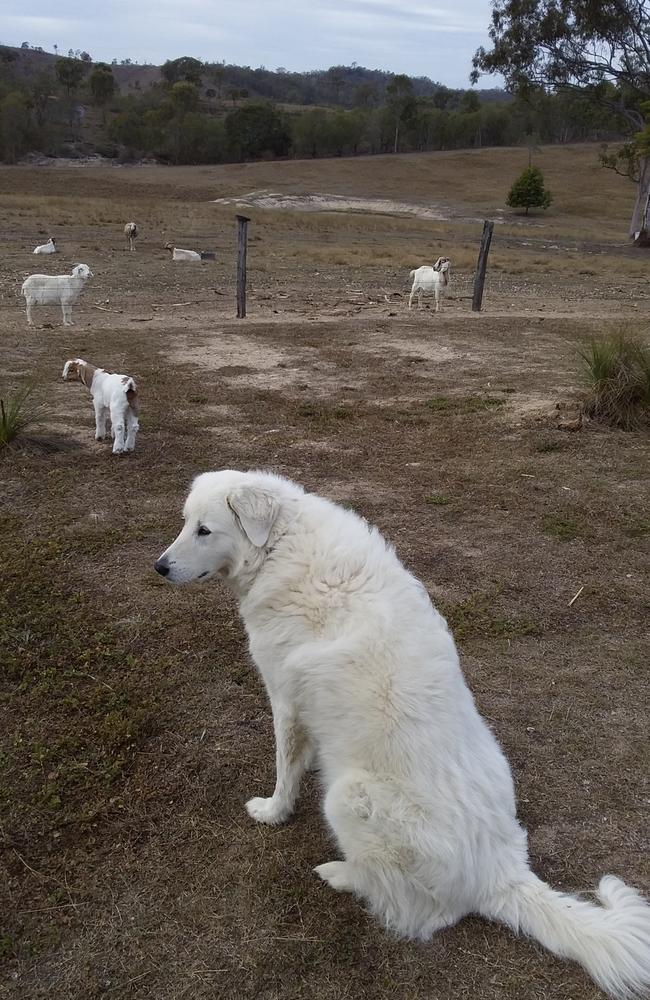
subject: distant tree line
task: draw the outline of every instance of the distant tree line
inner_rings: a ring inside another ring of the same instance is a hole
[[[301,74],[203,63],[188,56],[167,62],[161,69],[161,81],[141,89],[136,77],[130,92],[120,94],[112,65],[93,63],[86,52],[39,63],[40,68],[22,66],[19,50],[0,47],[0,158],[10,163],[32,150],[57,155],[80,150],[128,159],[151,157],[173,164],[215,163],[288,157],[319,157],[512,145],[519,143],[564,142],[618,138],[623,127],[615,111],[599,109],[572,87],[549,94],[540,88],[515,99],[500,91],[452,90],[430,80],[367,70],[354,66]],[[80,116],[80,106],[90,111]]]

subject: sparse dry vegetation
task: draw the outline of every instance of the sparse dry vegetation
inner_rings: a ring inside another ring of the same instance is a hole
[[[598,1000],[582,971],[479,919],[467,920],[425,945],[391,939],[350,897],[327,891],[310,871],[333,853],[320,811],[318,781],[310,777],[296,815],[284,828],[264,829],[248,821],[242,802],[272,788],[274,762],[271,717],[231,600],[217,584],[175,591],[158,582],[151,564],[177,532],[181,502],[192,475],[213,467],[271,467],[354,509],[380,527],[450,620],[475,699],[511,758],[535,871],[560,888],[588,890],[609,870],[647,892],[648,703],[646,658],[649,434],[642,426],[624,435],[594,420],[574,435],[557,430],[557,405],[578,408],[584,338],[604,341],[615,317],[642,333],[650,305],[644,257],[617,244],[620,220],[628,215],[626,186],[592,168],[594,149],[542,150],[544,175],[558,197],[543,222],[497,225],[483,315],[471,315],[466,298],[483,218],[497,207],[522,150],[216,169],[0,170],[2,398],[30,383],[42,407],[34,432],[68,442],[65,450],[4,449],[0,519],[0,843],[4,876],[0,880],[0,993],[10,1000],[258,1000],[523,1000]],[[324,191],[430,202],[433,176],[446,192],[449,220],[251,210],[249,320],[233,319],[234,207],[208,202],[258,189]],[[120,462],[92,438],[89,401],[60,382],[61,363],[72,354],[136,376],[143,392],[139,451]],[[85,259],[97,275],[69,330],[45,313],[29,331],[17,296],[36,235],[51,233],[63,250],[51,266]],[[444,314],[409,312],[399,295],[411,264],[427,262],[444,249],[458,263]],[[161,248],[167,239],[217,250],[217,263],[175,270]],[[135,254],[124,250],[122,226],[132,216],[143,229]]]

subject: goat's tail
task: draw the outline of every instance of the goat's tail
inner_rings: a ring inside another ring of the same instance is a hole
[[[505,890],[485,909],[484,914],[534,938],[559,957],[571,959],[581,964],[604,992],[617,1000],[629,1000],[648,996],[650,989],[650,905],[637,891],[611,875],[602,877],[596,893],[602,906],[554,890],[531,873],[528,879]]]
[[[411,270],[409,276],[411,281],[415,279],[415,270]]]
[[[133,415],[137,417],[139,414],[139,401],[136,382],[132,377],[128,377],[124,384],[124,390],[128,404]]]

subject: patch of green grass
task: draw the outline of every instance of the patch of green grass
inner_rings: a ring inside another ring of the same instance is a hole
[[[426,402],[426,406],[434,412],[450,412],[466,414],[496,410],[505,405],[506,401],[503,397],[471,395],[466,397],[456,396],[447,397],[443,396],[434,397]]]
[[[436,506],[443,506],[447,505],[451,502],[450,498],[439,494],[432,494],[424,497],[424,502],[429,505]]]
[[[316,423],[325,424],[329,424],[339,421],[351,421],[355,419],[357,415],[355,411],[350,407],[338,404],[333,406],[324,402],[306,401],[299,404],[296,409],[297,417],[306,418]]]
[[[477,591],[458,604],[452,605],[443,601],[438,604],[440,611],[445,617],[456,640],[461,641],[479,638],[511,639],[523,636],[540,635],[540,627],[528,618],[512,618],[504,616],[493,607],[499,595],[499,589],[492,591]]]
[[[493,409],[498,409],[506,404],[506,400],[501,397],[483,396],[468,396],[461,403],[461,408],[463,412],[475,413]]]
[[[542,437],[533,442],[533,450],[538,453],[552,453],[567,450],[568,444],[565,438]]]
[[[561,541],[568,541],[585,536],[585,529],[573,519],[568,517],[550,516],[545,519],[543,523],[543,528],[546,533],[551,535]]]

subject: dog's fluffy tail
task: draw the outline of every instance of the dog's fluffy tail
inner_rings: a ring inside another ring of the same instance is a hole
[[[650,906],[637,891],[611,875],[602,877],[597,892],[601,906],[554,890],[531,873],[529,879],[513,886],[503,892],[497,906],[489,906],[489,916],[535,939],[559,957],[573,959],[582,965],[604,992],[617,1000],[630,1000],[650,996]]]

